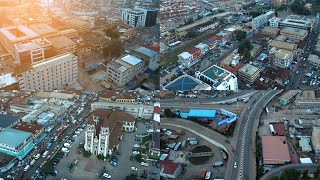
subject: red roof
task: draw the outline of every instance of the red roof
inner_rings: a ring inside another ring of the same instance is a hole
[[[187,52],[189,52],[191,54],[197,53],[198,51],[202,51],[200,49],[193,47],[187,50]]]
[[[272,124],[277,135],[282,136],[286,136],[286,134],[284,124]]]
[[[160,46],[156,44],[153,46],[143,43],[140,43],[139,45],[148,49],[152,50],[156,52],[159,52],[160,50]]]
[[[174,174],[174,173],[177,169],[178,167],[179,169],[180,164],[176,163],[172,162],[174,161],[168,160],[163,160],[165,161],[160,161],[161,170],[162,169],[163,169],[162,173],[166,174],[170,174],[170,175]]]
[[[37,134],[40,130],[41,132],[42,126],[36,123],[21,122],[16,125],[12,127],[12,128],[23,131],[29,132],[33,134]]]
[[[236,65],[236,67],[227,66],[223,66],[224,69],[232,73],[237,72],[243,65],[244,64],[240,64]]]
[[[290,154],[291,162],[291,164],[298,164],[299,162],[299,158],[297,154]]]
[[[284,136],[262,136],[262,142],[263,158],[264,164],[271,164],[269,165],[276,164],[283,164],[287,163],[291,161],[289,150],[286,140],[286,137]]]
[[[156,114],[160,114],[160,106],[154,106],[154,113]]]
[[[215,35],[216,36],[213,36],[207,40],[211,41],[221,40],[225,37]]]

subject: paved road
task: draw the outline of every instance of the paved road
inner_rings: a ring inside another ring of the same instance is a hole
[[[196,102],[207,103],[218,104],[222,104],[226,102],[227,101],[233,100],[238,98],[242,98],[245,97],[250,96],[257,92],[258,91],[252,90],[248,91],[238,91],[237,93],[230,95],[226,97],[207,98],[175,98],[174,101],[171,99],[161,99],[161,104],[166,103],[176,103],[180,104],[182,102],[190,102],[188,103]]]
[[[316,171],[319,166],[318,164],[290,164],[288,165],[284,165],[272,170],[265,174],[259,179],[262,180],[268,180],[272,178],[272,177],[281,176],[282,173],[286,170],[293,169],[302,171],[306,170],[313,171],[311,172]]]
[[[237,141],[236,152],[234,162],[237,162],[237,167],[232,168],[231,178],[230,176],[228,179],[240,179],[238,180],[244,179],[246,180],[251,179],[255,179],[255,167],[256,169],[254,147],[255,134],[257,130],[260,115],[264,108],[277,94],[282,91],[277,91],[273,90],[271,91],[260,91],[255,97],[250,100],[249,104],[252,104],[248,108],[244,109],[245,115],[244,117],[240,117],[238,121],[242,123],[239,127],[239,134],[234,137],[238,137]],[[249,167],[246,165],[252,165]]]

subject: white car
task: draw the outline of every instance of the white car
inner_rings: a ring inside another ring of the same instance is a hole
[[[140,145],[138,144],[136,144],[132,147],[140,147]]]
[[[237,168],[237,162],[234,162],[234,168]]]
[[[104,177],[108,179],[111,179],[111,175],[110,174],[104,173],[103,176]]]
[[[141,166],[143,166],[148,167],[148,163],[142,162],[141,161]]]
[[[83,129],[81,128],[79,128],[78,131],[83,131]]]
[[[138,151],[133,151],[134,156],[135,155],[140,154],[140,152]]]
[[[155,131],[153,129],[149,129],[148,128],[147,133],[153,133]]]

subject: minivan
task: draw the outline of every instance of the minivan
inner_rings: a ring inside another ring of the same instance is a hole
[[[218,167],[223,166],[223,162],[222,161],[218,161],[213,163],[213,167]]]

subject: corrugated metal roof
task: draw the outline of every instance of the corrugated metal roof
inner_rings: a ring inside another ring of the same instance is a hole
[[[209,117],[214,118],[216,115],[216,110],[210,110],[194,109],[190,109],[189,112],[189,117]]]
[[[122,60],[132,65],[136,65],[142,61],[142,60],[134,56],[128,55],[126,56],[121,58],[121,60]]]

